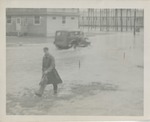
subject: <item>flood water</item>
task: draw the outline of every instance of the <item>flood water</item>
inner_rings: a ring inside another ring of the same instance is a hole
[[[53,40],[47,43],[33,44],[24,44],[24,42],[22,46],[13,46],[7,47],[7,79],[6,83],[7,103],[7,114],[30,115],[46,115],[44,114],[53,115],[96,115],[143,115],[143,58],[144,40],[143,33],[139,33],[135,36],[131,33],[119,33],[97,34],[90,36],[88,41],[92,44],[88,47],[83,48],[79,47],[77,49],[59,50],[54,46],[52,42]],[[50,52],[55,58],[56,63],[56,67],[64,83],[59,85],[59,91],[57,96],[53,96],[52,86],[47,86],[47,87],[42,98],[39,98],[34,95],[34,92],[39,88],[38,84],[41,78],[41,68],[43,52],[42,50],[45,46],[49,47]],[[19,40],[21,38],[14,38]],[[68,107],[72,105],[72,108]],[[116,112],[119,110],[121,112]]]

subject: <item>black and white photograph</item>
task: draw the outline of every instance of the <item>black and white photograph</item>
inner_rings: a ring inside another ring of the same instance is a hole
[[[144,116],[144,9],[140,8],[6,8],[6,115],[34,115],[77,116]]]

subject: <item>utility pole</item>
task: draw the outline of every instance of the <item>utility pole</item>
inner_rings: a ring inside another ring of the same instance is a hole
[[[121,19],[120,17],[121,21],[121,33],[123,30],[123,22],[122,13],[122,9],[120,9],[121,15]]]
[[[95,9],[95,31],[97,27],[97,9]]]
[[[94,29],[94,9],[92,9],[92,29]]]
[[[132,31],[132,10],[130,8],[130,27]]]
[[[136,8],[134,11],[134,37],[136,33]]]
[[[101,32],[101,9],[99,9],[99,28]]]
[[[115,9],[115,28],[117,32],[118,30],[118,11],[119,10]]]
[[[106,8],[106,29],[108,32],[108,12]]]
[[[81,24],[80,17],[81,16],[78,16],[78,27],[79,29]],[[79,9],[77,9],[79,15],[80,12]]]
[[[128,29],[128,9],[126,9],[126,32]]]
[[[92,9],[90,9],[90,27],[92,31]]]
[[[94,13],[94,9],[92,9],[92,16],[93,14],[92,19],[92,27],[94,30],[94,15],[95,17]]]
[[[89,17],[90,9],[88,9],[88,32],[89,30]]]

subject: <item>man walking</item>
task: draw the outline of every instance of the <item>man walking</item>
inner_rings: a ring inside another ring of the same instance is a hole
[[[45,55],[44,55],[43,59],[42,68],[43,75],[42,73],[42,79],[40,83],[39,82],[40,87],[38,91],[39,92],[34,93],[38,96],[41,97],[44,91],[45,87],[49,84],[53,84],[54,95],[55,94],[57,94],[57,88],[58,90],[57,86],[58,87],[57,85],[60,83],[62,83],[62,81],[58,73],[57,74],[57,70],[55,68],[55,60],[53,56],[51,54],[50,56],[49,50],[46,46],[43,50]]]

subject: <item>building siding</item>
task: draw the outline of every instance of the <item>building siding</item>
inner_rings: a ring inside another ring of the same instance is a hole
[[[20,36],[24,34],[26,35],[33,36],[46,36],[46,27],[47,25],[46,20],[46,16],[40,16],[41,20],[41,23],[37,25],[34,24],[34,16],[11,16],[12,20],[12,22],[10,23],[6,23],[6,31],[7,29],[6,35],[10,36],[9,35],[17,36],[18,34],[17,26],[16,24],[17,18],[20,18],[21,20],[21,28],[19,32],[20,34]]]
[[[6,35],[17,35],[16,28],[16,17],[11,17],[11,23],[7,23],[6,21]]]
[[[28,17],[28,27],[27,25],[28,34],[26,35],[37,36],[46,36],[46,31],[47,25],[46,16],[40,16],[40,22],[41,20],[40,24],[35,24],[34,21],[34,16],[30,16],[32,17]]]
[[[65,22],[63,25],[62,20],[62,16],[47,16],[47,36],[54,36],[54,33],[58,30],[66,30],[77,29],[78,27],[78,17],[74,17],[74,19],[71,19],[71,16],[66,16]],[[53,17],[56,17],[56,19],[53,19]]]
[[[78,19],[79,13],[78,9],[62,9],[58,8],[53,9],[39,8],[40,9],[28,8],[7,8],[6,10],[6,14],[7,16],[11,16],[12,20],[12,23],[6,23],[6,35],[18,35],[18,32],[20,36],[22,35],[41,36],[53,36],[56,30],[65,29],[69,29],[73,28],[74,29],[78,28]],[[34,16],[40,16],[41,18],[41,23],[39,24],[34,24]],[[16,24],[16,21],[18,17],[21,18],[21,28],[20,25]],[[65,16],[66,18],[66,23],[63,24],[62,21],[62,16]],[[52,19],[55,15],[56,19]],[[74,19],[71,19],[71,17],[74,17]],[[16,29],[19,28],[21,29]]]

